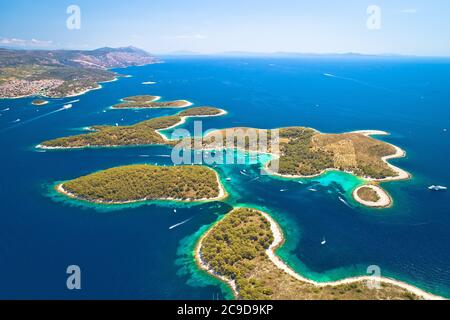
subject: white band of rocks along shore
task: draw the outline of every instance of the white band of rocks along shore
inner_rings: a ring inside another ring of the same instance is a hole
[[[353,283],[363,281],[379,281],[383,283],[391,284],[402,288],[410,292],[427,300],[444,300],[444,298],[426,292],[418,288],[403,282],[389,278],[368,276],[355,277],[331,282],[316,282],[301,276],[283,262],[275,253],[276,249],[283,244],[284,238],[281,230],[277,223],[273,220],[271,216],[264,212],[259,211],[270,223],[272,233],[274,237],[274,241],[266,252],[272,262],[280,269],[299,280],[319,287],[330,286],[334,286]]]
[[[353,196],[356,201],[364,205],[369,207],[380,208],[385,208],[391,206],[393,202],[392,199],[386,191],[379,186],[375,185],[364,185],[357,188],[353,191]],[[379,200],[375,202],[367,201],[360,198],[358,194],[359,190],[363,188],[369,188],[376,192],[379,198]]]
[[[446,300],[442,297],[431,294],[409,284],[396,280],[384,277],[364,276],[349,278],[337,281],[329,282],[317,282],[306,278],[300,275],[287,265],[277,256],[275,252],[284,242],[283,234],[278,224],[274,221],[270,215],[262,211],[258,211],[263,217],[269,221],[274,240],[270,247],[265,251],[269,258],[276,267],[298,280],[319,287],[332,286],[336,286],[344,284],[349,284],[364,281],[371,282],[376,281],[397,286],[406,290],[426,300]],[[212,229],[211,227],[202,237],[199,241],[195,250],[196,259],[200,267],[215,277],[227,283],[233,291],[234,295],[238,298],[238,292],[236,284],[234,281],[218,274],[201,258],[201,251],[202,241],[209,235]]]
[[[95,201],[88,201],[93,203],[102,204],[118,204],[116,205],[124,204],[128,204],[148,201],[153,200],[165,201],[186,202],[205,202],[220,201],[226,199],[228,195],[222,183],[218,174],[214,169],[207,168],[215,173],[218,186],[219,192],[218,196],[213,198],[193,199],[186,199],[168,198],[148,199],[146,198],[128,201],[99,201],[101,200]],[[58,185],[57,184],[56,189],[59,193],[63,194],[68,197],[79,200],[83,200],[76,195],[70,192],[65,189],[62,183]]]

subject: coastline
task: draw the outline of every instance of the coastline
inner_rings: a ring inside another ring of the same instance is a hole
[[[405,282],[385,277],[363,276],[352,277],[330,282],[317,282],[302,276],[290,267],[276,255],[276,250],[284,244],[285,240],[281,227],[278,224],[268,213],[255,209],[254,210],[260,214],[270,223],[270,227],[274,238],[274,241],[266,251],[267,256],[276,267],[296,279],[303,282],[313,285],[317,287],[336,286],[344,284],[352,284],[352,283],[365,281],[369,282],[378,281],[382,283],[389,284],[397,286],[426,300],[448,300],[443,297],[432,294]],[[203,270],[208,272],[211,275],[227,283],[233,291],[237,299],[239,295],[235,283],[231,280],[219,275],[202,260],[201,255],[201,251],[202,241],[208,236],[215,225],[222,220],[219,220],[201,237],[196,246],[195,251],[195,258],[196,262]]]
[[[388,162],[388,160],[406,157],[406,151],[397,146],[387,143],[391,146],[394,147],[396,151],[394,154],[386,156],[381,158],[393,171],[397,173],[397,176],[393,176],[380,179],[364,176],[360,176],[355,173],[351,171],[343,170],[336,168],[328,168],[321,171],[320,173],[312,175],[294,175],[280,174],[273,171],[268,167],[270,161],[265,164],[264,168],[267,173],[277,176],[285,178],[294,179],[306,179],[315,178],[323,175],[331,171],[336,171],[348,173],[367,181],[374,182],[382,182],[395,181],[406,180],[410,179],[412,175],[404,170],[393,165]],[[378,136],[380,131],[368,130],[369,134],[363,134],[367,136],[372,135],[376,135],[372,132],[377,132]],[[279,158],[279,155],[270,153],[277,158]],[[348,133],[363,133],[358,131],[353,132]]]
[[[270,162],[280,158],[279,154],[271,152],[261,152],[257,150],[251,151],[260,154],[266,154],[270,155],[274,158],[269,160],[263,165],[263,168],[268,174],[288,179],[307,179],[316,178],[332,171],[342,172],[350,174],[369,182],[383,182],[405,180],[411,179],[412,175],[406,171],[389,163],[388,160],[406,157],[406,151],[397,146],[383,141],[385,143],[395,148],[396,152],[393,154],[381,158],[392,170],[398,174],[397,176],[393,176],[380,179],[364,176],[360,176],[353,172],[336,168],[327,168],[316,174],[312,175],[294,175],[282,174],[275,172],[269,168]],[[353,131],[343,133],[355,133],[367,136],[378,135],[390,135],[387,132],[378,130],[360,130],[358,131]],[[219,129],[209,133],[207,133],[210,135],[227,129]],[[322,135],[323,133],[315,129],[309,128]],[[226,146],[217,148],[218,150],[222,149],[226,149]],[[233,149],[239,149],[238,147]]]
[[[388,160],[399,158],[403,158],[407,155],[406,151],[397,146],[390,143],[384,142],[396,149],[396,153],[388,156],[382,157],[382,161],[384,161],[390,168],[392,170],[398,174],[394,177],[389,177],[381,179],[377,179],[364,177],[366,180],[380,182],[394,181],[407,180],[411,178],[412,176],[410,173],[404,170],[389,163]],[[361,130],[357,131],[350,132],[352,133],[357,133],[369,137],[376,135],[391,135],[387,132],[378,130]]]
[[[285,243],[284,236],[281,229],[274,219],[267,213],[257,210],[261,214],[270,222],[272,232],[275,240],[274,241],[267,251],[267,253],[271,261],[280,269],[286,272],[298,280],[306,282],[319,287],[330,286],[335,286],[343,284],[349,284],[362,281],[372,281],[377,280],[384,283],[395,285],[427,300],[445,300],[445,298],[432,294],[407,283],[394,279],[383,277],[363,276],[353,277],[331,282],[317,282],[306,278],[300,275],[287,265],[276,255],[276,250]]]
[[[87,93],[91,91],[98,90],[102,89],[104,87],[100,84],[102,83],[106,83],[113,82],[120,80],[116,77],[111,80],[102,81],[100,82],[96,82],[97,86],[92,88],[85,89],[79,92],[68,95],[62,96],[50,96],[44,95],[37,93],[20,96],[14,97],[0,97],[0,99],[10,99],[10,100],[26,98],[39,97],[41,97],[49,99],[63,99],[67,98],[78,97]]]
[[[96,145],[83,146],[71,147],[50,147],[39,144],[35,146],[36,149],[49,150],[72,150],[90,148],[113,148],[128,147],[147,146],[166,145],[164,144],[158,144],[140,145],[142,144],[134,145],[100,145],[102,146]],[[217,117],[222,116],[227,114],[227,110],[220,109],[221,111],[219,114],[213,115],[186,116],[180,116],[181,120],[177,123],[171,126],[160,129],[154,131],[161,136],[165,142],[173,142],[169,138],[159,131],[168,130],[179,126],[185,123],[188,118],[200,118]],[[88,131],[96,132],[93,130],[89,127],[84,128]]]
[[[225,277],[221,275],[216,272],[202,259],[201,250],[202,243],[205,238],[209,235],[213,227],[223,219],[227,215],[225,215],[213,224],[200,238],[197,243],[195,247],[194,254],[196,264],[199,268],[215,278],[220,280],[227,284],[232,291],[235,299],[239,298],[239,293],[237,287],[236,282]]]
[[[171,142],[175,140],[170,139],[162,133],[159,131],[163,131],[172,129],[180,126],[186,123],[187,119],[192,118],[202,118],[219,117],[225,115],[229,113],[227,111],[223,109],[219,109],[221,112],[215,115],[208,115],[188,116],[180,116],[180,121],[177,123],[171,126],[162,129],[154,130],[167,142]]]
[[[120,205],[137,203],[141,203],[149,201],[170,201],[186,203],[197,203],[208,202],[221,201],[225,199],[229,196],[222,182],[218,173],[214,170],[208,167],[207,168],[213,171],[216,176],[216,181],[218,185],[219,192],[218,196],[213,198],[193,199],[186,199],[168,198],[148,199],[148,198],[126,201],[103,201],[99,200],[93,201],[81,198],[74,194],[64,189],[64,182],[59,184],[55,186],[55,190],[59,193],[70,198],[81,201],[98,204],[107,205]]]

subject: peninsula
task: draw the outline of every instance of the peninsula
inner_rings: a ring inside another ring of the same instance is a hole
[[[169,140],[158,131],[177,126],[185,122],[188,117],[204,117],[219,116],[225,114],[224,110],[212,107],[198,107],[186,110],[176,115],[150,119],[130,126],[93,126],[89,128],[92,132],[84,134],[60,138],[43,142],[37,146],[37,148],[46,149],[72,149],[92,147],[110,147],[127,146],[150,145],[172,145],[176,142]]]
[[[165,200],[189,202],[223,200],[227,194],[219,179],[218,175],[214,170],[204,166],[156,166],[143,164],[145,165],[132,165],[113,168],[88,175],[60,184],[56,187],[57,191],[72,198],[102,204],[122,204],[155,200]]]
[[[228,284],[233,291],[237,299],[252,300],[391,300],[442,299],[427,293],[417,288],[402,282],[387,278],[360,277],[327,283],[318,283],[303,277],[288,266],[276,255],[276,251],[284,242],[283,234],[277,223],[266,213],[248,208],[236,208],[230,212],[205,233],[198,243],[195,252],[195,257],[199,267]],[[380,288],[369,289],[368,283],[377,279],[380,283]]]

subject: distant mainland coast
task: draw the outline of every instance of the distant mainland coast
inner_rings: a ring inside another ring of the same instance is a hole
[[[117,68],[124,68],[130,66],[139,66],[161,62],[157,58],[142,50],[132,47],[124,48],[102,48],[87,51],[79,50],[24,50],[0,49],[0,99],[15,99],[27,97],[37,97],[60,98],[79,96],[92,90],[101,89],[101,83],[116,81],[121,76],[110,69]]]
[[[229,285],[233,292],[236,299],[251,300],[390,300],[441,300],[445,298],[431,294],[409,284],[389,278],[368,276],[354,277],[332,282],[317,282],[306,278],[296,272],[276,255],[276,250],[282,246],[285,240],[281,228],[269,214],[255,209],[239,207],[232,210],[217,222],[201,237],[196,246],[194,252],[195,259],[199,268]],[[373,281],[378,281],[379,287],[373,287],[378,284]]]

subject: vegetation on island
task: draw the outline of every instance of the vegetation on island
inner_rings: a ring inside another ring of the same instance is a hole
[[[132,146],[135,145],[146,145],[169,144],[171,143],[165,140],[157,131],[174,125],[180,122],[180,117],[176,116],[168,116],[147,120],[131,126],[94,126],[90,128],[93,132],[46,141],[41,143],[39,147],[50,148],[72,148],[95,147]]]
[[[32,104],[36,106],[41,106],[46,104],[49,102],[46,100],[40,99],[36,99],[32,101]]]
[[[178,114],[180,116],[186,117],[203,116],[214,116],[219,115],[223,113],[223,110],[213,107],[204,106],[202,107],[197,107],[188,109],[183,111]]]
[[[357,194],[359,198],[365,201],[377,203],[380,199],[380,197],[377,192],[373,189],[369,187],[362,187],[357,190]]]
[[[381,159],[386,156],[395,154],[396,151],[394,147],[382,141],[357,133],[329,134],[323,134],[311,129],[297,127],[299,128],[289,128],[280,130],[280,174],[310,176],[319,174],[325,170],[330,169],[351,172],[358,176],[380,179],[393,176],[397,174]]]
[[[296,279],[273,264],[266,252],[274,240],[269,221],[258,211],[246,208],[238,208],[229,213],[212,227],[201,241],[200,254],[202,259],[215,274],[222,276],[237,283],[238,299],[249,300],[367,300],[418,299],[418,297],[404,289],[394,285],[382,283],[379,290],[370,290],[365,281],[333,286],[318,286]]]
[[[157,131],[171,127],[183,121],[180,115],[175,115],[150,119],[130,126],[116,126],[100,125],[89,127],[94,132],[72,136],[64,137],[42,142],[38,147],[51,148],[72,148],[95,147],[130,146],[145,145],[172,145],[176,142],[164,139]],[[212,108],[193,108],[193,111],[186,110],[192,116],[208,116],[213,112]]]
[[[128,166],[117,167],[87,175],[62,184],[64,190],[77,198],[91,202],[108,203],[119,203],[134,202],[146,200],[156,200],[173,199],[185,201],[196,201],[217,198],[220,194],[220,188],[216,172],[208,167],[200,166],[175,166],[132,165]]]
[[[180,108],[185,107],[190,103],[186,100],[164,101],[166,102],[156,101],[160,98],[156,96],[146,95],[140,96],[134,96],[123,98],[123,102],[115,105],[111,108],[116,109],[134,109],[157,108]]]
[[[159,97],[158,96],[146,95],[140,95],[136,96],[130,96],[122,99],[123,101],[139,103],[151,102],[159,99]]]
[[[272,130],[245,128],[233,128],[220,131],[224,136],[240,131],[248,135],[245,139],[245,147],[257,151],[258,145],[249,146],[249,131],[257,132],[258,139],[252,142],[258,142],[262,132],[268,137],[267,143],[268,151],[279,155],[279,169],[277,173],[288,176],[313,176],[318,175],[328,169],[333,169],[342,171],[351,172],[357,176],[381,179],[397,175],[383,159],[383,157],[395,154],[396,150],[392,145],[358,133],[324,134],[310,128],[301,127],[279,128],[279,139],[270,141]],[[279,151],[271,148],[275,142],[279,145]],[[223,141],[219,141],[218,147],[223,147]],[[213,133],[209,137],[213,137]]]

